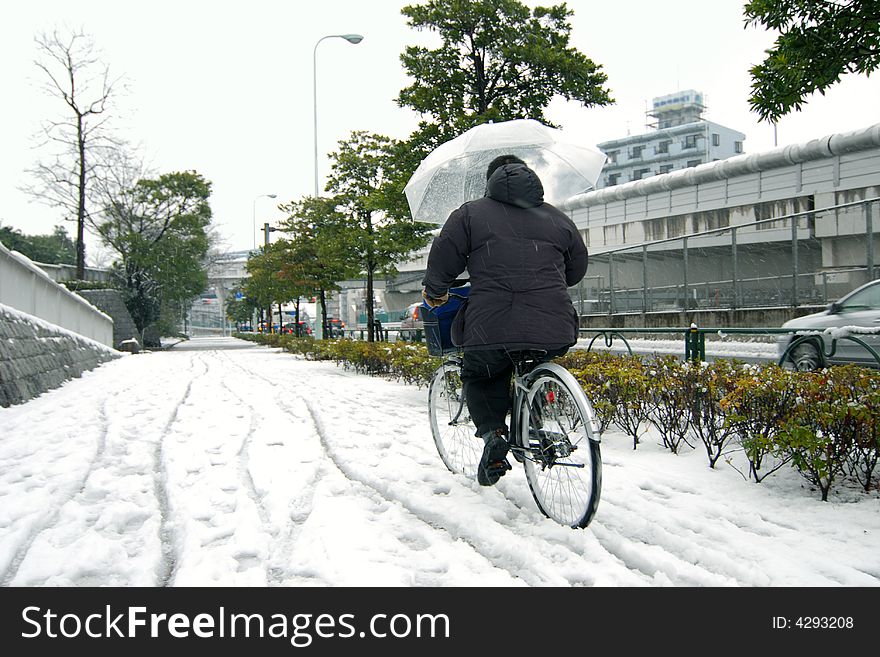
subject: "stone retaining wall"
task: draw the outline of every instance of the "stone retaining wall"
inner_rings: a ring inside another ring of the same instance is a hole
[[[120,353],[100,343],[4,305],[0,304],[0,408],[24,402],[60,385],[105,362],[120,357]]]
[[[118,349],[123,341],[134,338],[141,342],[140,334],[125,304],[121,293],[115,289],[106,289],[104,290],[82,290],[75,292],[113,319],[113,345]]]

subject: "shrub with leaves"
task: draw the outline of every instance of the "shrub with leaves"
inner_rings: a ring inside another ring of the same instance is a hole
[[[617,384],[618,380],[614,375],[615,364],[611,361],[604,359],[597,359],[592,362],[580,363],[578,367],[573,368],[562,363],[563,366],[568,368],[582,387],[593,406],[599,425],[599,433],[604,433],[613,421],[621,392]]]
[[[819,488],[822,500],[826,501],[831,488],[845,468],[847,448],[847,436],[845,432],[847,411],[846,399],[835,398],[832,394],[834,383],[830,369],[819,372],[802,373],[798,380],[799,399],[792,412],[785,420],[778,434],[775,446],[777,453],[787,456],[803,477],[809,482]]]
[[[633,449],[637,448],[641,435],[646,431],[643,427],[648,420],[652,409],[651,396],[652,383],[645,365],[640,358],[632,356],[625,356],[620,358],[616,366],[607,369],[612,388],[616,389],[617,395],[617,401],[613,418],[614,424],[633,439]]]
[[[784,454],[762,470],[768,459],[776,452],[775,447],[777,436],[785,420],[800,401],[797,387],[798,375],[773,364],[765,366],[744,366],[732,389],[720,402],[720,407],[726,415],[726,426],[735,431],[749,463],[748,477],[758,482],[777,471],[789,462],[791,455]]]
[[[845,451],[844,458],[848,474],[858,481],[867,493],[874,485],[874,473],[880,458],[880,380],[880,374],[854,365],[827,369],[827,379],[825,385],[826,396],[840,402],[832,406]]]
[[[649,392],[651,400],[648,419],[661,435],[663,446],[669,448],[673,454],[677,454],[682,443],[694,447],[688,440],[691,427],[691,412],[688,402],[687,388],[684,379],[686,370],[682,361],[673,356],[658,356],[648,368],[647,373],[650,381]]]
[[[719,402],[734,388],[737,375],[738,364],[734,361],[718,360],[710,364],[705,362],[699,363],[686,363],[682,381],[685,387],[683,393],[686,397],[692,420],[691,424],[694,434],[701,440],[705,447],[710,467],[714,468],[716,463],[724,454],[732,438],[736,435],[734,429],[726,424],[724,411]]]

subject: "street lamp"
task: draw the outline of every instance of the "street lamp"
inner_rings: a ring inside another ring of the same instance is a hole
[[[261,198],[265,197],[272,198],[276,198],[276,194],[264,194],[256,197],[253,201],[253,212],[252,216],[253,228],[253,249],[256,250],[256,232],[255,213],[256,201]]]
[[[324,40],[330,38],[342,38],[352,44],[358,44],[363,40],[363,36],[358,34],[339,34],[335,35],[327,35],[319,39],[315,44],[313,51],[313,82],[314,122],[314,196],[317,200],[320,194],[319,187],[318,158],[317,110],[317,78],[316,55],[318,45]],[[318,339],[323,339],[323,316],[321,321],[316,322],[316,330],[315,337]]]
[[[270,233],[280,230],[278,228],[270,226],[268,222],[263,225],[264,239],[263,254],[267,254],[270,244]],[[271,301],[268,310],[268,315],[267,328],[270,333],[272,333],[273,320]],[[281,331],[282,325],[281,303],[279,300],[279,334]]]
[[[364,37],[357,34],[344,34],[342,35],[329,35],[322,37],[317,41],[313,50],[313,89],[314,111],[314,195],[317,199],[319,195],[318,154],[317,119],[317,96],[316,67],[316,58],[317,48],[321,41],[330,38],[341,38],[353,44],[358,44]]]

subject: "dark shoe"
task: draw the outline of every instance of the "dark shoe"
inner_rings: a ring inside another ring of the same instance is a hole
[[[480,485],[485,486],[493,485],[512,467],[506,458],[509,448],[509,444],[503,431],[495,430],[484,435],[485,446],[477,470],[477,478]]]

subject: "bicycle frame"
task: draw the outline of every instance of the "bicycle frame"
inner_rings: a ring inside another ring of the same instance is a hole
[[[526,357],[514,360],[513,387],[513,396],[510,413],[511,417],[510,430],[508,437],[511,452],[519,459],[526,458],[545,467],[548,465],[542,457],[541,449],[519,444],[521,412],[517,412],[526,407],[526,398],[532,383],[531,374],[539,367],[544,371],[549,371],[565,381],[574,389],[579,389],[580,385],[566,369],[554,363]],[[600,444],[599,426],[592,407],[581,398],[575,398],[583,416],[590,419],[589,440]],[[465,395],[462,394],[457,411],[447,424],[456,425],[466,407]],[[461,367],[463,358],[462,352],[447,355],[445,362]],[[556,465],[574,467],[584,467],[583,464],[560,462],[553,462],[549,467]]]
[[[507,438],[511,455],[524,466],[526,478],[538,508],[547,516],[564,525],[582,528],[587,526],[595,513],[601,491],[601,462],[598,426],[591,404],[573,375],[560,366],[547,360],[544,350],[519,351],[513,359],[513,382],[509,430]],[[464,358],[464,352],[447,351],[442,367],[436,372],[429,387],[429,406],[434,440],[444,464],[453,473],[476,477],[482,449],[469,416],[462,382],[459,377],[450,378],[449,373],[460,373]]]
[[[583,468],[584,464],[553,460],[549,464],[541,448],[518,444],[521,433],[520,423],[523,409],[528,413],[532,413],[527,404],[527,396],[532,384],[532,374],[536,372],[548,371],[565,380],[572,389],[579,390],[580,386],[571,374],[564,368],[554,363],[530,358],[522,358],[515,361],[513,382],[514,388],[511,410],[511,424],[509,438],[511,452],[520,459],[526,458],[545,467],[561,466]],[[583,416],[589,419],[588,439],[596,443],[600,442],[597,422],[592,407],[581,398],[574,398]]]

